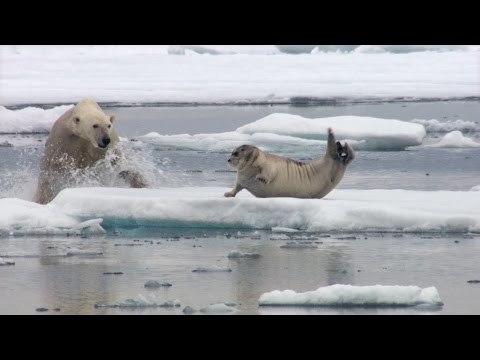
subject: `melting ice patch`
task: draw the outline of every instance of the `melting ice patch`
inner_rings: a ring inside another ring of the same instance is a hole
[[[0,105],[0,133],[48,133],[56,120],[68,110],[74,106],[72,105],[64,105],[62,106],[57,106],[51,109],[44,109],[36,107],[28,107],[17,110],[10,110]]]
[[[184,187],[177,188],[141,189],[119,188],[74,188],[62,190],[46,208],[52,212],[48,218],[63,216],[69,219],[82,219],[103,218],[103,227],[130,225],[134,222],[137,226],[207,228],[243,228],[270,229],[276,227],[299,229],[307,231],[346,232],[378,231],[401,232],[480,232],[480,192],[470,191],[421,191],[399,190],[358,190],[336,189],[322,199],[268,198],[257,198],[244,190],[234,198],[224,198],[223,194],[229,189],[222,187]],[[28,221],[35,221],[35,217],[44,218],[44,208],[39,205],[36,212],[31,211],[29,215],[18,212],[17,217],[10,220],[9,227],[20,217],[27,219],[25,226],[29,226]]]
[[[368,286],[357,286],[336,284],[325,287],[320,287],[319,289],[302,293],[298,293],[292,290],[286,290],[282,291],[276,290],[262,294],[259,300],[259,305],[294,306],[409,306],[424,305],[441,306],[443,305],[436,287],[421,288],[417,286],[401,286],[397,285],[391,286],[378,285]]]
[[[267,150],[280,149],[285,152],[285,147],[317,148],[325,146],[327,138],[327,130],[330,126],[334,130],[337,140],[348,141],[357,150],[402,150],[410,146],[420,145],[426,134],[423,125],[398,120],[356,116],[341,116],[310,119],[295,115],[280,113],[275,113],[251,123],[240,127],[231,132],[191,135],[187,134],[175,135],[161,135],[157,133],[150,133],[139,137],[140,140],[156,144],[198,150],[223,151],[230,151],[234,148],[246,143],[254,144]]]

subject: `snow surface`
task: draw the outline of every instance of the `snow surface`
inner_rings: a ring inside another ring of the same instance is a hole
[[[423,125],[398,120],[356,116],[340,116],[311,119],[296,115],[281,113],[274,113],[249,124],[242,126],[231,132],[188,135],[190,134],[168,135],[163,135],[153,132],[137,138],[143,141],[168,146],[183,147],[198,150],[223,151],[231,151],[236,147],[246,143],[254,144],[266,150],[276,150],[280,146],[284,151],[286,146],[317,147],[325,147],[327,138],[327,128],[332,127],[337,140],[349,142],[355,150],[402,150],[410,146],[420,145],[426,134]]]
[[[439,306],[443,305],[436,287],[421,288],[417,286],[401,286],[397,285],[391,286],[378,285],[368,286],[357,286],[336,284],[331,286],[321,287],[316,290],[302,293],[298,293],[292,290],[286,290],[282,291],[276,290],[262,294],[259,299],[259,305],[320,306],[405,306],[428,305]]]
[[[444,98],[478,96],[480,81],[479,74],[478,48],[474,47],[459,51],[431,51],[399,53],[388,52],[378,53],[379,48],[375,48],[373,52],[367,48],[357,52],[323,52],[319,47],[314,53],[292,55],[279,52],[279,47],[260,47],[250,46],[243,48],[212,46],[184,46],[180,48],[164,46],[15,46],[1,45],[0,50],[0,105],[76,103],[87,95],[99,102],[144,103],[152,102],[173,103],[282,103],[296,102],[300,99],[330,99],[336,97],[359,99],[403,97],[412,98]],[[177,56],[173,53],[183,53],[196,56]]]
[[[465,148],[480,147],[480,143],[478,143],[471,139],[466,137],[459,131],[454,131],[447,133],[438,143],[422,145],[422,147],[441,148]]]
[[[62,190],[52,202],[45,206],[17,199],[8,198],[0,199],[0,231],[11,231],[27,233],[59,233],[69,231],[84,220],[103,218],[102,227],[107,228],[113,224],[117,227],[130,226],[133,220],[138,226],[215,228],[228,227],[266,229],[277,227],[329,232],[358,232],[375,231],[398,232],[480,232],[480,191],[436,191],[335,189],[323,199],[267,198],[256,198],[245,190],[241,192],[234,198],[224,198],[223,194],[229,189],[222,187],[194,187],[142,189],[94,187],[90,188],[73,188]]]

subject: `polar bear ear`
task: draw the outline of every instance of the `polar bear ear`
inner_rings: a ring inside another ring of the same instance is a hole
[[[76,116],[76,117],[73,118],[73,122],[77,124],[80,122],[80,118]]]
[[[115,119],[115,116],[113,115],[111,115],[110,118],[110,122],[112,125]]]

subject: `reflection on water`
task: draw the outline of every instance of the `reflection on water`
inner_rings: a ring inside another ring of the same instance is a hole
[[[428,239],[413,235],[399,237],[385,234],[369,234],[351,239],[340,239],[340,235],[325,237],[318,233],[318,248],[290,249],[280,248],[288,240],[270,240],[271,233],[267,231],[254,234],[248,233],[239,236],[226,236],[221,232],[205,234],[199,230],[194,233],[191,229],[180,236],[157,232],[157,236],[137,237],[109,236],[85,238],[75,237],[36,238],[28,237],[4,237],[0,239],[0,256],[10,256],[16,265],[0,267],[0,314],[36,314],[35,309],[41,307],[49,308],[48,314],[181,314],[186,305],[198,310],[214,302],[234,303],[240,314],[480,314],[480,287],[467,283],[467,280],[478,278],[478,258],[480,254],[480,235],[472,238],[435,236]],[[445,305],[441,308],[418,307],[355,307],[349,308],[327,307],[258,307],[258,299],[264,292],[289,289],[303,292],[338,283],[357,285],[416,285],[422,287],[436,286]],[[95,304],[115,304],[140,295],[161,304],[170,300],[179,300],[182,307],[125,309],[113,308],[95,308]],[[230,267],[233,272],[200,273],[191,271],[198,266]],[[260,253],[260,258],[226,258],[231,250]],[[143,286],[148,280],[167,281],[173,286],[149,290]],[[103,255],[82,255],[79,250],[101,253]],[[64,256],[71,251],[78,251],[79,255]],[[122,271],[123,275],[103,274]]]

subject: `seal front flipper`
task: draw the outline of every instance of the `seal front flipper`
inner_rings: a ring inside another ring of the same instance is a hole
[[[127,182],[129,183],[132,188],[143,188],[147,187],[147,183],[143,176],[137,172],[129,170],[122,170],[118,175]]]
[[[224,197],[235,197],[237,193],[243,189],[243,188],[244,187],[237,183],[235,187],[232,191],[224,193]]]

